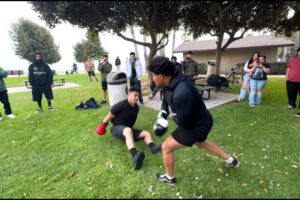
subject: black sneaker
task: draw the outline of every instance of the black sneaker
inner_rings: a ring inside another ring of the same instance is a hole
[[[152,154],[156,154],[161,152],[161,143],[160,145],[156,145],[151,148],[151,152]]]
[[[292,110],[295,108],[291,105],[288,105],[287,109]]]
[[[103,100],[102,99],[101,104],[104,104],[108,101],[104,100]]]
[[[228,167],[232,167],[236,168],[239,167],[240,163],[237,159],[233,157],[233,161],[231,162],[225,161],[225,166]]]
[[[156,177],[158,181],[166,183],[170,185],[174,186],[177,182],[175,177],[171,179],[170,179],[164,174],[165,175],[161,175],[157,174]]]
[[[48,107],[48,111],[54,111],[54,108],[50,106]]]
[[[138,170],[142,167],[143,161],[145,157],[145,155],[143,151],[140,151],[142,152],[136,154],[134,157],[134,170]]]
[[[42,113],[43,112],[42,108],[38,108],[36,112],[37,113]]]

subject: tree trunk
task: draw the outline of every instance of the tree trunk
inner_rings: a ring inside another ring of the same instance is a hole
[[[164,47],[159,50],[159,55],[165,57],[165,47]],[[163,39],[162,42],[163,44],[165,41],[165,39]]]
[[[173,38],[172,45],[171,56],[173,56],[173,54],[175,47],[176,33],[175,29],[174,31],[173,29]]]
[[[135,53],[136,57],[140,58],[139,55],[138,48],[136,43],[132,43],[134,44]],[[133,25],[132,27],[131,25],[130,28],[131,34],[133,39],[136,40],[134,29]]]
[[[215,74],[219,75],[220,73],[220,67],[222,55],[223,54],[222,47],[223,38],[223,34],[220,34],[217,39],[217,43],[216,56],[216,64],[215,69],[216,67]]]
[[[148,67],[148,61],[147,50],[146,46],[143,46],[144,52],[144,57],[146,70],[148,73],[147,65]],[[143,35],[143,42],[146,43],[146,37],[147,36]]]

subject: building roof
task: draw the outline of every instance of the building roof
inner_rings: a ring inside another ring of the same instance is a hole
[[[294,46],[294,42],[285,38],[272,36],[273,35],[264,35],[262,36],[249,36],[235,41],[228,46],[227,49],[237,49],[244,48],[263,47],[279,47],[290,46]],[[190,51],[196,52],[201,51],[211,51],[216,50],[217,46],[216,44],[216,40],[200,40],[198,41],[184,42],[180,45],[172,52],[177,53],[178,53]],[[229,39],[224,39],[223,44],[225,44],[225,42]]]

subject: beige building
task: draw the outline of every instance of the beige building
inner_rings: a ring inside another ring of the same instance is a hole
[[[293,41],[283,38],[279,38],[274,36],[268,35],[262,36],[251,36],[240,39],[235,41],[228,46],[223,53],[221,61],[221,65],[220,72],[221,74],[229,71],[235,64],[244,63],[249,60],[253,52],[257,51],[266,56],[268,62],[277,62],[278,58],[278,49],[284,47],[290,47],[295,45]],[[207,64],[208,60],[215,60],[216,56],[216,40],[202,40],[198,41],[185,42],[178,46],[172,53],[183,53],[183,58],[189,50],[193,52],[193,59],[199,63],[203,63]],[[226,41],[226,38],[223,42],[223,45]]]

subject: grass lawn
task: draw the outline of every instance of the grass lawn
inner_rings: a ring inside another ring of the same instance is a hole
[[[138,171],[134,171],[131,157],[124,143],[111,135],[109,125],[107,133],[103,136],[96,135],[95,130],[99,123],[109,110],[108,104],[99,109],[78,111],[74,109],[76,104],[91,97],[99,101],[102,99],[100,83],[90,83],[87,74],[78,75],[61,75],[56,77],[65,77],[67,82],[79,83],[82,87],[54,90],[54,98],[53,105],[56,111],[36,114],[36,103],[32,102],[30,92],[13,93],[9,95],[10,100],[16,119],[9,119],[4,116],[0,124],[0,198],[177,198],[300,198],[300,176],[300,145],[300,119],[294,116],[296,111],[288,111],[284,78],[269,78],[268,82],[264,91],[263,104],[251,109],[247,102],[227,104],[210,110],[214,119],[214,126],[209,136],[209,140],[216,142],[230,154],[235,155],[241,162],[240,168],[236,169],[225,168],[222,160],[206,152],[195,147],[182,149],[176,152],[176,175],[178,184],[173,187],[157,182],[154,174],[164,171],[161,154],[153,155],[142,141],[137,143],[138,150],[142,150],[147,154],[142,169]],[[135,127],[150,130],[157,114],[155,110],[142,107]],[[24,86],[25,77],[5,79],[7,86]],[[154,136],[156,142],[161,144],[168,134],[161,138]],[[171,120],[169,131],[176,127]],[[239,88],[230,92],[239,92]],[[42,105],[46,108],[45,99]],[[4,112],[1,104],[0,111]]]

